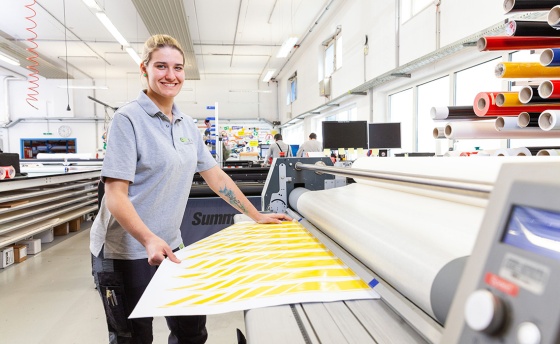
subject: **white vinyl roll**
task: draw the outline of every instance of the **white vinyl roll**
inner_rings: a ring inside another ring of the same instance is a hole
[[[459,179],[468,182],[494,183],[498,175],[500,169],[503,163],[512,162],[526,162],[551,161],[533,157],[494,157],[486,156],[475,159],[460,157],[450,157],[441,158],[433,157],[406,157],[374,158],[370,157],[360,158],[353,163],[352,168],[356,168],[385,173],[402,173],[418,175],[439,178]],[[355,181],[366,183],[368,181],[354,177]]]
[[[433,130],[433,138],[436,139],[445,139],[445,127],[435,127]]]
[[[470,255],[484,214],[484,203],[452,201],[435,193],[424,193],[412,192],[406,188],[382,186],[376,181],[355,178],[357,183],[334,189],[307,192],[301,195],[297,202],[297,209],[305,218],[324,232],[367,266],[429,314],[434,315],[430,299],[431,288],[436,276],[445,265],[458,258]],[[483,157],[474,159],[464,158],[440,158],[410,157],[406,158],[362,158],[354,162],[353,168],[357,168],[390,173],[413,173],[417,175],[431,175],[435,177],[494,183],[502,164],[514,161],[524,163],[556,160],[560,161],[560,157]]]
[[[43,160],[52,159],[82,159],[84,160],[95,159],[95,153],[38,153],[37,155],[37,159],[45,159]]]
[[[519,129],[518,123],[518,118],[516,117],[497,117],[495,121],[495,129],[498,131],[515,129]]]
[[[483,208],[367,185],[353,184],[343,187],[320,191],[311,191],[304,194],[298,200],[297,208],[304,217],[327,234],[426,312],[435,316],[429,299],[433,281],[440,270],[447,264],[453,260],[470,254],[484,213]]]
[[[560,150],[552,149],[544,149],[537,152],[537,156],[560,156]]]
[[[21,172],[30,173],[40,173],[44,174],[49,173],[64,173],[68,172],[68,167],[62,166],[51,166],[29,167],[25,167],[21,166]]]
[[[556,138],[560,137],[560,131],[557,130],[547,131],[543,128],[543,129],[532,127],[509,129],[505,128],[498,131],[495,127],[495,120],[488,121],[484,120],[482,121],[456,122],[448,123],[445,128],[445,136],[449,139],[486,139],[529,138]]]
[[[547,110],[542,112],[538,120],[539,127],[543,130],[548,132],[552,132],[560,130],[560,120],[559,122],[560,114],[560,110]]]
[[[510,149],[512,152],[511,156],[532,156],[532,154],[530,150],[528,148],[524,147],[517,147],[519,148],[514,148]]]

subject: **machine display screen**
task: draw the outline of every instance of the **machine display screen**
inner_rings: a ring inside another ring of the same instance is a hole
[[[555,259],[560,261],[560,213],[526,206],[513,206],[502,240],[505,243],[519,248],[528,251]]]

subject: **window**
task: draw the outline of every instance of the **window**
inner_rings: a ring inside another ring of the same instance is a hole
[[[296,72],[288,79],[287,86],[287,105],[289,105],[294,102],[297,98],[297,72]]]
[[[433,129],[437,126],[442,126],[443,124],[432,120],[430,113],[432,107],[447,106],[449,103],[449,75],[429,82],[422,85],[418,86],[418,108],[417,131],[418,152],[436,152],[436,141],[433,137]]]
[[[401,0],[401,24],[414,16],[433,3],[433,0]]]
[[[334,72],[342,67],[342,41],[341,28],[339,25],[333,35],[322,42],[322,44],[325,48],[324,53],[324,78],[330,77]]]
[[[495,67],[501,59],[497,58],[461,71],[456,73],[455,86],[455,105],[461,106],[474,104],[474,99],[479,92],[488,91],[502,91],[502,79],[495,77],[494,71]],[[482,150],[486,149],[488,150],[502,148],[503,140],[499,139],[478,139],[476,140],[456,140],[454,143],[454,149],[458,151],[471,151],[478,147]]]
[[[474,99],[479,92],[488,91],[502,91],[502,80],[495,77],[494,70],[501,59],[497,58],[469,68],[456,73],[455,84],[455,105],[461,106],[474,104]]]
[[[287,127],[282,130],[283,141],[290,145],[301,145],[305,141],[303,120],[302,122]]]
[[[414,126],[413,116],[414,112],[413,89],[411,88],[389,96],[389,122],[401,122],[401,130],[402,150],[409,152],[415,151],[414,150],[413,134]],[[398,150],[394,149],[393,152]]]

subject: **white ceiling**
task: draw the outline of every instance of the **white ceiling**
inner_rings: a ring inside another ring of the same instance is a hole
[[[160,18],[166,18],[164,27],[180,27],[182,15],[169,15],[165,13],[171,3],[179,3],[184,9],[196,62],[190,79],[223,78],[244,78],[259,79],[270,68],[280,69],[287,60],[275,58],[277,50],[288,36],[295,34],[302,39],[333,0],[106,0],[96,0],[99,5],[134,49],[141,54],[142,44],[150,34],[148,27],[154,27],[153,23],[145,25],[134,4],[142,3],[147,4],[149,13],[160,12]],[[39,74],[51,78],[66,78],[66,55],[70,78],[81,79],[95,79],[97,85],[104,84],[104,80],[115,78],[126,78],[128,74],[139,75],[139,68],[82,0],[38,0],[32,7],[37,13],[32,19],[38,24],[34,30],[37,35],[35,42],[39,45],[36,49],[40,57]],[[25,57],[32,55],[23,49],[33,46],[26,40],[34,36],[26,29],[34,25],[26,17],[32,16],[33,12],[24,6],[33,1],[4,1],[0,17],[0,30],[5,39],[0,39],[0,50],[20,58],[23,67],[16,67],[0,61],[0,75],[14,74],[6,69],[22,74],[27,74]],[[326,11],[323,21],[333,11]]]

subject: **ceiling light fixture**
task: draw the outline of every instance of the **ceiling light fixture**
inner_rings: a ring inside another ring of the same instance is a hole
[[[11,56],[4,53],[0,53],[0,60],[1,60],[8,63],[13,65],[20,66],[20,61],[15,58]]]
[[[96,14],[97,18],[101,21],[106,28],[121,45],[125,46],[129,46],[129,44],[119,31],[117,29],[108,17],[104,12],[97,12]]]
[[[238,92],[255,93],[271,93],[271,90],[253,90],[235,89],[231,89],[233,90],[229,90],[229,92]]]
[[[126,51],[137,64],[140,65],[142,61],[141,59],[135,50],[131,47],[126,47]]]
[[[101,7],[97,4],[95,0],[83,0],[84,3],[90,8],[96,11],[100,11],[99,12],[103,11]]]
[[[269,69],[263,78],[262,81],[265,82],[269,82],[271,79],[276,70],[274,69],[270,69],[270,71]]]
[[[284,58],[288,56],[290,52],[297,42],[299,37],[295,36],[290,36],[284,42],[278,52],[276,56],[278,58]]]
[[[111,21],[101,7],[97,3],[95,0],[83,0],[84,3],[94,12],[98,19],[112,35],[124,48],[138,66],[142,61],[137,52],[132,48],[128,42]]]

